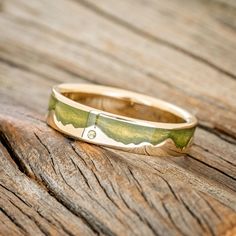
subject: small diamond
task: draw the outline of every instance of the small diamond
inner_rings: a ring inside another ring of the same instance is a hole
[[[96,136],[96,132],[94,130],[90,130],[87,135],[89,139],[94,139]]]

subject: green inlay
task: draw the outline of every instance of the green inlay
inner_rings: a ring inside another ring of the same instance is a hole
[[[89,115],[89,113],[85,111],[74,108],[67,105],[63,103],[59,102],[58,102],[55,109],[55,113],[58,120],[62,122],[63,125],[71,124],[76,128],[83,128],[87,127],[87,122]]]
[[[143,142],[148,142],[154,145],[158,144],[169,138],[172,139],[175,144],[177,148],[184,148],[189,142],[194,133],[195,129],[196,128],[192,128],[180,130],[172,130],[155,128],[142,126],[126,122],[121,119],[113,119],[103,115],[96,115],[70,106],[58,101],[53,95],[51,98],[49,104],[49,110],[54,110],[57,120],[62,122],[63,125],[72,124],[76,128],[85,128],[94,124],[100,128],[107,136],[119,142],[126,144],[134,143],[135,144],[139,144]]]
[[[169,138],[173,140],[176,146],[177,147],[182,148],[186,146],[190,140],[193,135],[195,128],[180,130],[171,130],[155,128],[142,126],[125,122],[123,121],[111,119],[107,117],[103,116],[99,116],[97,123],[98,127],[111,138],[117,141],[121,142],[125,144],[133,143],[135,144],[139,144],[143,142],[148,142],[154,145],[158,144]]]
[[[57,103],[57,99],[52,95],[51,94],[48,106],[48,109],[49,111],[55,109],[56,103]]]

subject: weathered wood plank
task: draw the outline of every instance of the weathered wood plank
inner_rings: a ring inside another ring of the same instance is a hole
[[[136,33],[153,41],[161,43],[193,58],[196,60],[232,77],[236,78],[235,62],[236,46],[235,40],[236,34],[236,6],[225,1],[202,1],[175,0],[167,3],[165,0],[158,1],[152,0],[144,1],[140,0],[122,1],[117,1],[103,0],[98,2],[90,0],[79,0],[79,2],[101,15],[118,24],[123,26]]]
[[[58,40],[53,37],[48,36],[46,33],[41,36],[43,34],[41,33],[34,36],[35,32],[34,30],[29,38],[31,28],[28,29],[28,34],[26,39],[22,41],[18,40],[18,44],[21,41],[21,45],[25,45],[23,48],[27,47],[27,42],[31,39],[31,43],[39,37],[43,37],[44,42],[47,42],[48,46],[54,48],[54,53],[47,57],[47,61],[40,59],[45,57],[41,50],[39,52],[35,46],[26,54],[23,50],[17,51],[17,47],[14,47],[15,43],[13,36],[17,34],[21,32],[19,24],[17,29],[13,23],[11,28],[13,33],[12,37],[5,41],[5,50],[10,49],[15,55],[8,54],[12,57],[11,61],[17,60],[15,66],[21,67],[13,70],[11,66],[4,65],[4,60],[1,67],[2,73],[2,79],[3,83],[2,90],[10,86],[11,90],[7,89],[3,94],[8,95],[14,91],[14,96],[22,105],[46,112],[47,100],[50,86],[61,81],[81,81],[73,75],[73,76],[55,66],[55,64],[63,64],[62,58],[59,46],[56,52],[56,45],[60,43],[65,48],[67,43],[62,40]],[[233,175],[234,169],[230,165],[219,160],[219,161],[213,161],[213,166],[217,169],[223,172],[228,170],[224,173],[230,175],[225,179],[221,179],[221,182],[231,183],[229,186],[234,189],[234,180],[228,178]],[[124,78],[130,74],[131,74],[131,70],[126,67],[126,74],[122,71],[118,71],[114,75],[114,67],[112,63],[111,66],[106,75],[112,74],[116,80],[114,84],[118,83],[122,87],[124,83],[120,78],[120,73]],[[176,91],[165,86],[163,91],[163,85],[158,84],[159,91],[158,95],[171,98]],[[192,108],[196,105],[197,101],[188,100],[188,96],[177,93],[179,99],[180,97],[182,106],[187,106]],[[28,83],[30,88],[28,93],[23,93],[25,90],[24,84],[19,78],[15,79],[15,74],[23,78],[22,80],[32,81],[34,84]],[[113,83],[108,76],[104,79],[100,72],[96,72],[99,74],[95,81],[102,83]],[[74,68],[71,65],[73,62],[74,67],[79,68],[77,63],[70,53],[67,62],[70,66],[69,70]],[[225,114],[228,119],[229,117],[229,111],[226,115],[224,110],[218,109],[221,116],[215,117],[221,122]],[[209,111],[209,105],[207,110],[202,110],[199,112],[205,112],[207,117],[210,118],[211,112],[217,113],[213,107]],[[194,157],[208,163],[210,153],[204,158],[199,154]],[[143,77],[134,72],[133,76],[140,85]],[[94,69],[90,68],[94,73],[98,70],[100,65],[95,63]],[[35,62],[27,63],[34,56],[37,55]],[[148,90],[152,94],[153,84],[149,85]],[[230,151],[229,157],[232,163],[233,151]],[[205,169],[200,168],[203,173],[207,173],[209,168]],[[45,48],[44,44],[39,48],[44,48],[44,52],[47,53],[47,48]],[[131,80],[127,85],[134,88]],[[203,136],[200,143],[205,143],[206,141]],[[214,150],[214,142],[210,145],[213,152]],[[41,89],[38,89],[39,81],[42,80],[42,83],[40,83]],[[29,103],[28,100],[29,95],[33,100]],[[232,125],[232,122],[226,122],[225,125],[227,125]],[[55,41],[52,42],[46,41],[48,38]],[[73,50],[78,50],[78,47],[73,47]],[[6,77],[11,78],[11,80],[5,80]],[[217,157],[213,154],[212,160]],[[232,118],[236,116],[232,113]],[[21,70],[26,70],[26,72],[22,72]],[[8,43],[13,40],[12,44]],[[82,53],[80,49],[78,53]],[[211,141],[211,138],[206,139]],[[57,73],[53,74],[55,70]],[[195,161],[193,165],[196,166]],[[22,68],[22,64],[25,66]]]
[[[191,157],[187,158],[182,157],[173,159],[177,164],[196,172],[198,174],[202,174],[206,176],[206,178],[211,178],[218,182],[223,184],[236,191],[235,175],[236,171],[235,167],[236,163],[235,156],[236,149],[235,145],[226,140],[217,134],[210,133],[199,128],[196,133],[195,146],[192,148]],[[47,78],[40,77],[31,72],[22,70],[3,64],[0,66],[2,73],[2,78],[12,78],[7,82],[2,79],[3,82],[0,91],[1,95],[6,99],[5,103],[19,105],[27,107],[41,115],[45,116],[48,100],[50,87],[56,82]],[[27,93],[22,93],[25,89],[24,81],[27,80],[27,83],[30,89]],[[9,77],[10,76],[9,71],[11,71],[12,77]],[[13,76],[17,73],[18,77]],[[29,97],[31,98],[30,103],[29,102]],[[12,102],[14,98],[16,101]],[[68,81],[72,81],[69,78]],[[82,79],[80,82],[84,82]],[[37,118],[40,116],[34,116]]]
[[[0,4],[0,123],[1,140],[0,149],[0,222],[4,224],[0,229],[0,234],[22,235],[26,234],[67,235],[91,235],[95,234],[114,235],[234,235],[236,228],[236,126],[235,37],[234,24],[235,17],[233,3],[224,0],[202,1],[144,1],[150,5],[143,4],[141,0],[117,1],[82,1],[54,0],[50,1],[2,0]],[[198,116],[201,127],[197,129],[195,143],[188,156],[175,158],[158,158],[142,156],[99,147],[68,139],[46,126],[44,119],[51,85],[62,82],[89,82],[123,87],[158,97],[182,106]],[[191,15],[188,11],[194,7],[195,11]],[[164,33],[158,34],[157,27]],[[132,7],[131,14],[126,14]]]
[[[12,160],[12,150],[9,154],[0,142],[0,203],[1,221],[0,234],[3,235],[68,235],[91,235],[96,234],[84,220],[76,216],[72,213],[64,206],[48,193],[46,188],[31,178],[31,180],[21,172],[18,167],[22,170],[21,167],[16,165]],[[6,145],[6,141],[3,137],[1,132],[1,141]]]
[[[132,154],[120,156],[111,151],[87,144],[70,140],[46,126],[44,122],[34,119],[32,114],[26,111],[18,113],[19,108],[12,108],[4,106],[2,110],[0,128],[3,135],[1,140],[9,150],[14,150],[14,156],[21,168],[28,176],[45,185],[50,193],[75,215],[79,216],[95,228],[96,232],[108,235],[123,234],[151,235],[155,234],[168,235],[190,234],[194,231],[195,235],[210,234],[222,234],[228,231],[232,231],[235,226],[236,219],[235,206],[235,194],[228,189],[213,182],[195,176],[188,171],[177,166],[167,159],[137,156]],[[225,198],[229,199],[228,203]],[[219,202],[223,201],[224,205]]]

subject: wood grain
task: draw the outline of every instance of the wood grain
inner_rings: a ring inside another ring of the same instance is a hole
[[[0,4],[0,179],[0,235],[235,235],[236,229],[236,95],[236,58],[235,5],[233,1],[219,0],[195,1],[176,0],[172,1],[134,0],[125,1],[55,0],[48,1],[2,0]],[[48,127],[44,122],[51,85],[61,82],[99,83],[133,90],[164,99],[186,108],[198,117],[199,123],[194,144],[188,156],[162,158],[141,156],[87,144],[69,139]]]

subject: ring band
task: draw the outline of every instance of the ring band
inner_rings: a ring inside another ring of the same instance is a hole
[[[49,103],[47,122],[53,128],[63,133],[80,140],[95,144],[114,148],[136,153],[154,156],[179,155],[186,153],[192,142],[194,133],[197,123],[197,119],[192,115],[186,111],[174,105],[158,99],[137,93],[121,89],[104,86],[85,84],[61,84],[52,88],[52,92]]]

